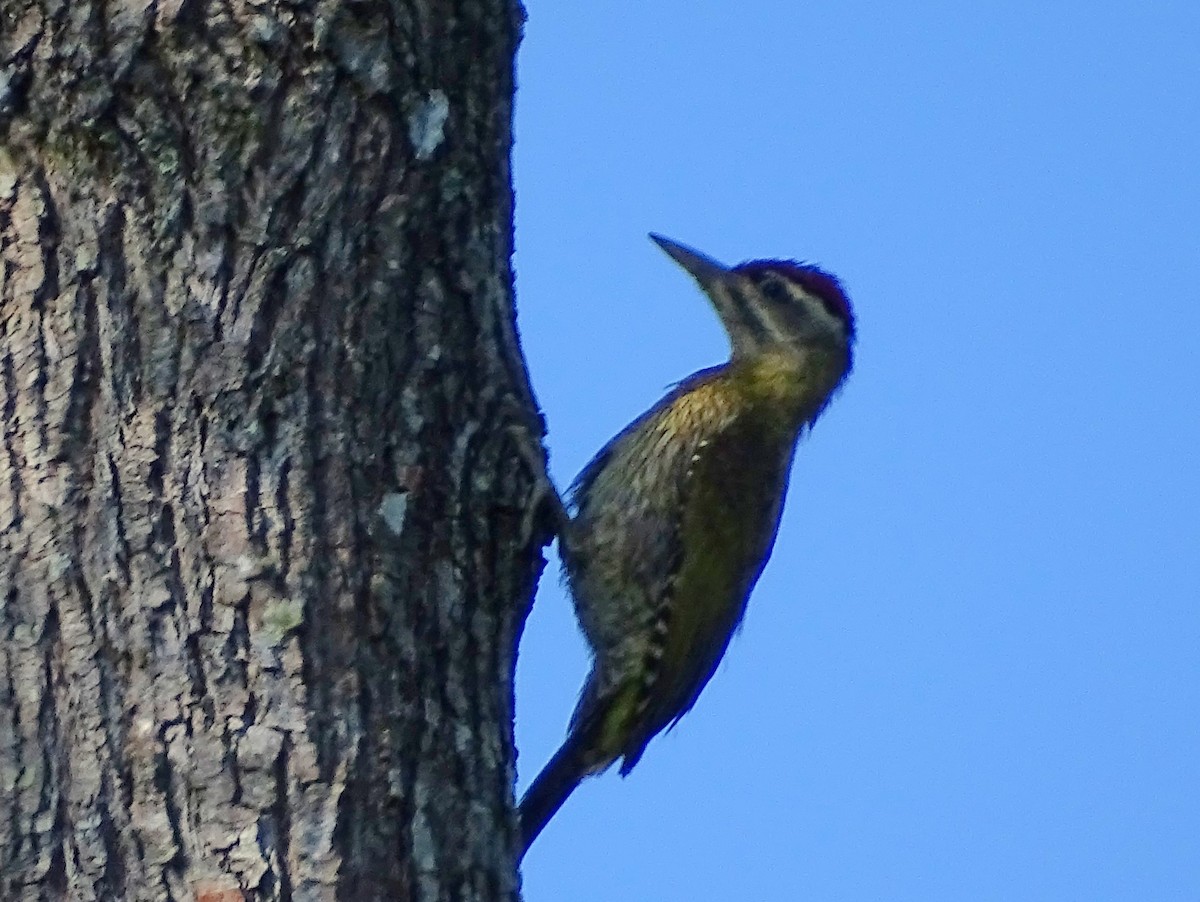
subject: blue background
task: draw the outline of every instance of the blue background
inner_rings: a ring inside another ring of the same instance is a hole
[[[739,637],[697,706],[675,731],[656,740],[629,779],[612,772],[585,782],[534,847],[524,863],[525,900],[1200,900],[1200,19],[1198,3],[799,3],[777,0],[530,3],[519,73],[516,158],[519,321],[535,387],[548,419],[552,474],[562,488],[607,439],[687,373],[725,359],[725,338],[701,294],[644,235],[657,230],[729,262],[772,256],[814,260],[844,278],[860,319],[857,366],[846,388],[798,451],[782,532]],[[560,743],[588,660],[552,563],[523,640],[517,680],[521,790]]]

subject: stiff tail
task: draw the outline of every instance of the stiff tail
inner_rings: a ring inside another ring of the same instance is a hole
[[[579,733],[572,730],[562,746],[544,767],[524,795],[519,807],[521,839],[520,857],[524,856],[534,841],[588,772],[584,765],[582,752],[585,745]]]

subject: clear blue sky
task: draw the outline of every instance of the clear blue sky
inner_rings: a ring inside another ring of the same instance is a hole
[[[548,419],[552,474],[563,487],[602,443],[682,376],[725,358],[724,337],[700,293],[644,235],[654,229],[729,262],[772,255],[814,260],[843,277],[859,314],[858,364],[844,392],[798,451],[780,538],[729,655],[690,716],[657,741],[627,780],[612,772],[586,782],[535,845],[524,866],[526,902],[725,900],[1081,900],[1200,901],[1200,3],[798,3],[791,0],[528,2],[530,17],[520,55],[516,158],[519,319],[534,385]],[[521,789],[560,742],[588,661],[552,562],[523,641],[517,680]]]

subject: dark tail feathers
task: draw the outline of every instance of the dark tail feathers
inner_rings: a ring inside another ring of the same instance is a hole
[[[586,775],[581,753],[584,745],[579,731],[572,730],[563,745],[544,767],[526,792],[519,806],[521,841],[520,854],[522,858],[539,834]]]

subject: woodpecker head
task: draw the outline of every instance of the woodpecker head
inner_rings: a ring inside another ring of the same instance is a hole
[[[734,359],[743,359],[770,352],[803,353],[821,351],[845,354],[845,366],[848,371],[855,332],[854,319],[848,297],[836,277],[810,264],[779,260],[753,260],[730,268],[701,253],[656,234],[651,234],[651,238],[673,259],[695,278],[715,308],[730,338]]]

